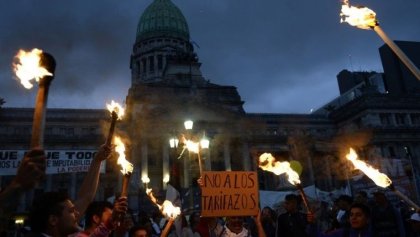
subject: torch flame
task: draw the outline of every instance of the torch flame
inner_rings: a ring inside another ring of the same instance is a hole
[[[193,152],[197,154],[199,153],[199,149],[200,143],[191,141],[192,140],[186,140],[186,147],[188,150],[189,151]]]
[[[119,156],[117,162],[117,164],[121,165],[122,168],[121,171],[124,175],[128,174],[133,172],[133,166],[130,162],[125,159],[125,147],[120,137],[116,136],[115,136],[114,140],[114,144],[116,145],[115,149]]]
[[[370,9],[366,7],[360,6],[351,6],[348,2],[348,0],[344,0],[342,6],[340,15],[341,19],[340,23],[345,22],[346,22],[351,25],[362,29],[366,29],[368,30],[373,28],[378,25],[378,23],[376,19],[376,13]]]
[[[43,51],[39,49],[35,48],[31,51],[27,52],[23,50],[20,50],[15,57],[16,62],[13,64],[13,68],[17,77],[25,88],[30,89],[33,87],[32,83],[30,82],[33,78],[38,82],[42,77],[47,76],[52,76],[53,74],[46,69],[40,66],[41,55]]]
[[[285,161],[281,162],[277,161],[275,161],[275,158],[270,154],[272,153],[263,153],[259,158],[259,167],[264,170],[271,172],[277,175],[279,175],[285,173],[287,174],[289,182],[294,185],[300,184],[301,181],[300,181],[298,173],[292,169],[289,162]]]
[[[108,104],[107,102],[106,106],[109,112],[112,113],[114,110],[117,114],[117,116],[120,121],[124,115],[125,111],[123,107],[119,104],[117,103],[113,100],[112,99],[111,104]]]
[[[371,179],[373,180],[375,184],[381,187],[385,188],[391,185],[392,181],[388,178],[388,176],[382,173],[381,173],[376,169],[368,165],[364,162],[360,160],[358,160],[358,156],[356,152],[351,148],[350,147],[350,151],[346,156],[346,158],[352,162],[356,169],[359,169]]]
[[[163,212],[161,213],[167,217],[169,217],[175,219],[181,212],[180,207],[177,207],[172,204],[173,203],[168,200],[165,200],[162,205],[157,204],[157,200],[154,196],[152,192],[152,189],[146,189],[146,194],[148,195],[152,202],[156,204],[161,212]]]

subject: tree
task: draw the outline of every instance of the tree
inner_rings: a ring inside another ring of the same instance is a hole
[[[6,103],[6,102],[1,96],[0,99],[0,107],[1,109],[2,105]]]

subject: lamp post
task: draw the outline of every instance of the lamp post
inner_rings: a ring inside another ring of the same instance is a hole
[[[191,120],[185,120],[184,123],[184,127],[186,131],[186,134],[182,136],[181,140],[174,136],[169,139],[169,145],[173,152],[177,150],[179,144],[182,144],[182,150],[177,159],[177,160],[183,157],[185,151],[188,150],[189,153],[192,152],[197,154],[200,174],[201,175],[203,170],[202,166],[202,162],[200,154],[200,149],[208,149],[210,144],[209,140],[204,133],[202,137],[198,142],[194,141],[193,137],[195,137],[191,132],[195,123]],[[173,171],[178,167],[178,163],[175,159],[171,166]],[[188,164],[189,160],[185,158],[184,163],[184,170],[188,169]],[[185,183],[188,183],[187,173],[184,173],[184,179]]]

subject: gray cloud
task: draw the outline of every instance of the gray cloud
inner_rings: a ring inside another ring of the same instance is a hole
[[[183,12],[189,24],[191,38],[201,47],[196,49],[200,59],[204,76],[214,83],[237,86],[248,112],[307,113],[310,109],[319,107],[338,95],[336,76],[342,69],[383,71],[377,49],[384,43],[373,31],[363,31],[339,23],[340,2],[328,0],[311,1],[297,0],[267,0],[263,1],[247,0],[238,1],[230,0],[172,0]],[[102,108],[108,99],[124,100],[131,82],[129,66],[129,60],[140,14],[152,1],[114,1],[110,0],[94,1],[53,1],[7,0],[0,2],[0,96],[5,98],[8,106],[33,106],[34,92],[25,91],[13,78],[11,64],[14,54],[21,48],[28,49],[38,47],[53,54],[57,61],[56,77],[51,88],[49,107]],[[420,33],[418,11],[420,4],[418,0],[367,0],[352,3],[366,5],[376,11],[384,31],[394,40],[420,41]]]

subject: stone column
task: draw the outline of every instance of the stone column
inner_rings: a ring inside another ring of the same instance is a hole
[[[184,152],[187,153],[183,155],[181,159],[183,159],[183,178],[184,178],[183,182],[183,186],[186,188],[188,188],[190,183],[190,171],[191,173],[190,166],[190,160],[191,158],[188,150]]]
[[[246,171],[250,171],[251,169],[251,162],[249,154],[249,150],[248,143],[245,141],[243,141],[242,144],[242,150],[243,166],[243,170]]]
[[[163,173],[162,181],[162,185],[163,189],[166,189],[167,187],[167,182],[164,181],[165,177],[169,176],[170,175],[169,164],[169,158],[170,160],[169,154],[168,147],[165,142],[164,144],[163,142],[162,151],[162,156],[163,154],[162,161],[162,175]]]
[[[410,114],[406,114],[407,122],[408,125],[410,126],[414,125],[413,124]]]
[[[141,180],[144,176],[148,176],[148,147],[147,140],[143,139],[141,143],[141,173],[140,178]],[[144,182],[143,185],[145,185]]]
[[[209,171],[211,171],[212,167],[211,169],[211,152],[210,147],[208,150],[207,148],[205,154],[204,167],[205,167],[204,170]]]
[[[231,142],[228,141],[224,142],[224,156],[225,170],[227,171],[231,171],[231,164],[230,147],[230,143]]]

